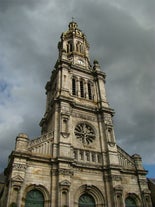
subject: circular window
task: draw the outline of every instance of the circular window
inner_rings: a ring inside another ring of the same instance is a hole
[[[77,139],[78,139],[84,144],[88,144],[92,143],[95,139],[95,134],[93,128],[89,125],[85,123],[82,123],[78,124],[75,128],[74,132]]]

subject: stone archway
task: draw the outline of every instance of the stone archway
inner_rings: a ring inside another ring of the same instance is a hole
[[[138,195],[137,195],[133,193],[130,193],[126,196],[125,201],[125,207],[137,207],[141,206],[141,203],[139,198]]]
[[[22,200],[20,204],[20,206],[29,207],[34,206],[32,207],[49,207],[50,205],[50,198],[48,190],[44,187],[46,186],[38,185],[34,185],[36,184],[28,186],[27,187],[24,192],[23,195]],[[33,205],[32,204],[33,202]]]
[[[74,207],[104,207],[105,205],[105,200],[103,195],[100,190],[96,186],[92,185],[83,185],[78,188],[74,198]]]

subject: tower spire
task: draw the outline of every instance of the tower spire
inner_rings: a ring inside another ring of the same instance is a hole
[[[62,33],[61,38],[61,40],[58,45],[59,53],[59,60],[61,61],[65,60],[70,62],[74,65],[79,65],[84,68],[87,69],[91,68],[90,67],[89,52],[89,45],[86,38],[85,34],[78,28],[78,24],[74,21],[74,17],[72,17],[72,21],[69,23],[67,31]]]

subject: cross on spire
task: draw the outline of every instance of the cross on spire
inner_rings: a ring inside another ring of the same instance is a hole
[[[73,17],[72,17],[72,21],[73,23],[75,18]]]

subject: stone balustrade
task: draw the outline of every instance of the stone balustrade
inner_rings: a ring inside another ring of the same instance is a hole
[[[118,156],[120,164],[123,168],[130,169],[134,169],[135,167],[134,162],[128,154],[122,149],[118,146],[117,145],[118,151]]]
[[[101,153],[96,152],[92,151],[85,150],[74,148],[73,154],[74,152],[74,157],[75,161],[82,162],[86,162],[97,164],[97,163],[100,164],[102,163],[102,158]]]
[[[30,141],[28,146],[28,150],[32,152],[33,153],[44,155],[51,155],[52,151],[52,144],[54,137],[54,136],[53,132],[48,132],[48,133],[41,136]]]

